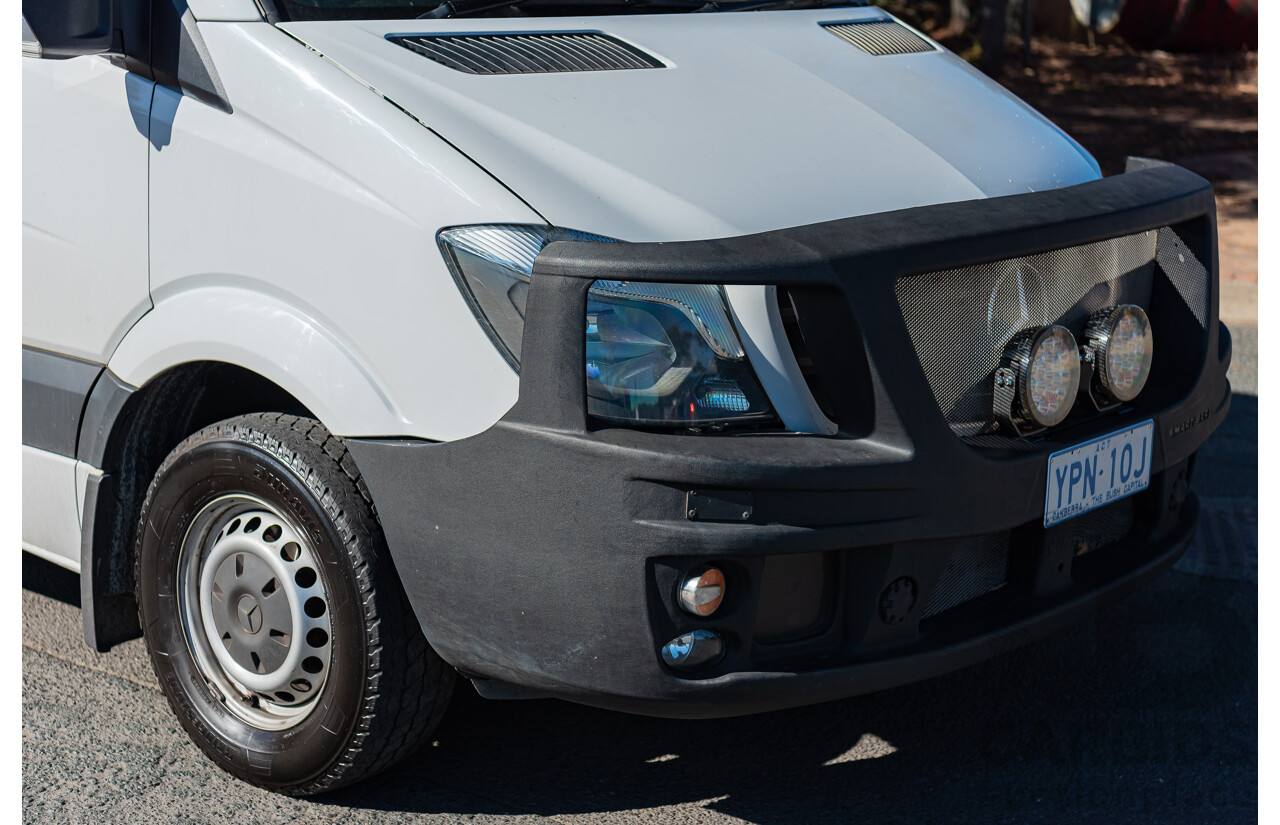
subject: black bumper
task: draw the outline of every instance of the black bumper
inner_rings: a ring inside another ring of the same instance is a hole
[[[538,258],[529,298],[519,402],[501,422],[480,435],[448,444],[351,438],[348,443],[374,498],[401,577],[428,638],[441,655],[493,696],[512,686],[595,705],[658,715],[723,716],[824,701],[914,681],[970,664],[1056,629],[1146,583],[1174,564],[1194,532],[1199,507],[1187,489],[1195,451],[1228,412],[1230,340],[1219,323],[1214,205],[1207,181],[1165,165],[1063,190],[908,210],[725,240],[666,244],[553,243]],[[1029,450],[985,449],[958,438],[944,421],[914,353],[892,290],[897,277],[1029,254],[1173,226],[1208,272],[1207,322],[1180,331],[1138,405],[1053,432]],[[587,290],[594,278],[783,285],[806,317],[805,339],[831,398],[840,434],[831,438],[783,433],[698,435],[657,433],[592,425],[585,416],[583,322]],[[1048,453],[1149,419],[1156,423],[1151,486],[1098,517],[1042,527]],[[725,659],[705,672],[683,676],[663,666],[658,650],[665,641],[695,627],[716,628],[729,642]],[[673,607],[679,574],[714,560],[730,579],[725,605],[710,619],[695,619]],[[912,606],[888,619],[881,594],[892,581],[910,580]],[[964,564],[998,558],[1001,580],[967,584]],[[729,511],[690,515],[690,501],[743,504]]]

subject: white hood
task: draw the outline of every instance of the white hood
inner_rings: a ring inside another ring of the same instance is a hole
[[[635,241],[691,239],[735,235],[920,205],[1056,188],[1099,177],[1096,162],[1052,124],[949,52],[871,56],[823,29],[818,23],[885,17],[874,8],[767,12],[631,15],[583,18],[289,23],[284,28],[408,112],[482,166],[553,224]],[[388,34],[598,30],[634,44],[668,64],[664,69],[476,76],[453,70],[385,39]]]

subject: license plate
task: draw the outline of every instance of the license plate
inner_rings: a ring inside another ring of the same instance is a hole
[[[1149,421],[1129,429],[1108,435],[1075,447],[1055,453],[1049,457],[1044,526],[1048,527],[1147,488],[1150,480],[1154,422]]]

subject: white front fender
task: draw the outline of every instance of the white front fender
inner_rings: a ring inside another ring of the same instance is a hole
[[[229,362],[257,373],[277,384],[307,406],[332,432],[347,436],[400,435],[413,429],[372,370],[323,319],[278,297],[243,285],[219,285],[185,289],[161,300],[128,332],[107,365],[118,378],[139,388],[172,366],[195,361]]]

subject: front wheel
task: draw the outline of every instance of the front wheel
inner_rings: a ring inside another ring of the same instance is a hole
[[[141,511],[135,565],[140,620],[155,672],[175,713],[196,744],[216,763],[241,779],[281,792],[305,796],[356,782],[410,755],[436,727],[451,695],[455,674],[426,643],[393,568],[369,495],[343,442],[313,420],[275,413],[231,418],[200,431],[175,448],[157,471]]]

